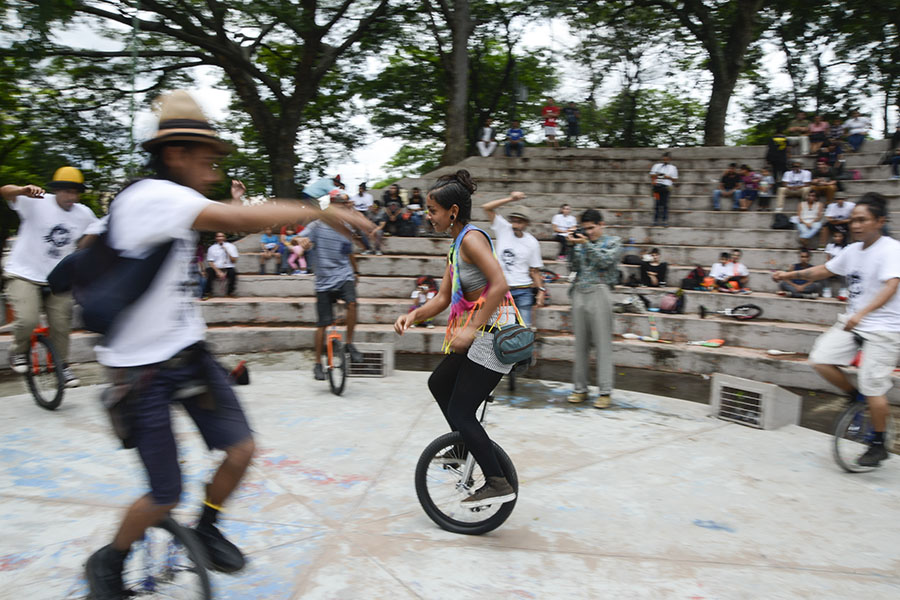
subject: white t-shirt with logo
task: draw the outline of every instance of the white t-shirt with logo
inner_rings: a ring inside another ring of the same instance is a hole
[[[556,235],[564,234],[572,227],[574,227],[577,223],[576,217],[573,215],[563,215],[562,213],[558,213],[552,217],[551,224],[555,227],[554,232]],[[560,228],[564,231],[559,231]]]
[[[505,218],[497,213],[491,225],[496,237],[496,252],[509,287],[528,286],[533,285],[533,280],[530,274],[530,268],[543,268],[539,241],[526,231],[521,238],[515,236],[512,226]]]
[[[5,273],[40,284],[46,284],[47,277],[60,260],[75,250],[78,240],[89,226],[99,220],[89,208],[76,202],[68,212],[59,207],[54,194],[45,194],[43,198],[33,198],[26,196],[17,196],[14,202],[9,203],[10,207],[18,213],[21,220],[20,227],[5,268]]]
[[[211,245],[207,252],[207,262],[217,268],[222,269],[235,268],[237,259],[239,255],[238,251],[235,245],[227,241],[220,245],[217,242]],[[235,259],[233,263],[229,258],[229,256]]]
[[[843,206],[841,206],[836,202],[829,203],[826,208],[825,217],[840,220],[849,219],[852,211],[855,206],[855,202],[844,201]]]
[[[144,257],[161,244],[175,240],[171,251],[145,294],[123,312],[103,344],[95,347],[98,362],[108,367],[125,367],[147,365],[167,360],[179,351],[204,338],[206,327],[192,289],[190,267],[195,255],[198,237],[192,226],[200,212],[214,203],[195,190],[170,181],[149,179],[133,184],[117,196],[110,208],[110,244],[129,257]]]
[[[365,191],[364,193],[355,195],[350,198],[350,202],[352,202],[355,209],[361,212],[365,212],[373,205],[374,201],[373,195]]]
[[[862,242],[852,243],[824,265],[829,271],[845,277],[849,295],[847,315],[851,316],[870,304],[889,279],[900,278],[900,242],[887,236],[882,236],[874,243],[864,250]],[[882,307],[866,315],[856,328],[862,331],[881,331],[896,332],[900,331],[900,293],[896,293]]]

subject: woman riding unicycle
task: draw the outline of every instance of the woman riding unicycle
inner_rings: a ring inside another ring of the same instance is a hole
[[[495,353],[493,328],[516,322],[517,316],[502,269],[494,254],[489,235],[469,223],[471,216],[471,196],[476,187],[467,171],[459,170],[454,174],[441,177],[427,195],[428,217],[437,232],[449,232],[455,240],[451,248],[440,291],[423,305],[397,318],[394,330],[401,335],[410,327],[437,315],[449,306],[451,310],[444,345],[447,355],[430,376],[428,385],[452,430],[459,433],[464,448],[450,448],[453,455],[447,464],[460,461],[457,456],[471,452],[483,473],[485,484],[470,493],[471,481],[460,482],[459,489],[469,493],[458,502],[462,509],[473,511],[489,506],[498,506],[516,500],[515,474],[505,472],[498,457],[498,451],[480,423],[476,412],[503,376],[510,371],[511,365],[502,363]],[[478,533],[482,531],[460,531],[464,533]]]

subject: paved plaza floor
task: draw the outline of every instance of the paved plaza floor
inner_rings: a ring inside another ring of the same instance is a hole
[[[453,535],[436,527],[419,508],[413,485],[413,467],[424,445],[447,429],[426,390],[427,373],[401,371],[386,379],[351,379],[343,397],[335,397],[305,371],[254,371],[251,386],[238,388],[257,435],[258,457],[230,504],[222,529],[248,554],[248,567],[238,575],[214,577],[216,599],[330,599],[661,599],[900,598],[900,459],[896,456],[877,472],[853,475],[842,473],[831,460],[827,435],[794,426],[765,432],[711,418],[705,405],[632,392],[616,392],[611,410],[568,406],[564,384],[522,380],[515,397],[502,386],[488,415],[489,433],[512,457],[520,478],[520,498],[509,520],[495,532],[479,537]],[[29,600],[83,598],[86,593],[82,572],[85,557],[109,540],[124,507],[145,490],[136,453],[119,449],[97,400],[99,386],[71,390],[58,412],[41,411],[25,393],[0,397],[0,599]],[[206,450],[187,419],[176,410],[186,492],[178,520],[192,522],[216,456]]]

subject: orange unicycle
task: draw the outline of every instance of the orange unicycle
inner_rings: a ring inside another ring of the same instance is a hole
[[[59,407],[63,399],[65,387],[63,366],[60,360],[48,338],[49,329],[45,327],[38,327],[32,332],[30,346],[28,367],[25,376],[28,387],[36,403],[41,407],[48,410],[53,410]]]
[[[345,388],[350,359],[347,350],[346,346],[343,342],[341,333],[337,329],[336,323],[332,323],[327,332],[326,340],[327,362],[327,376],[331,390],[336,395],[341,395]]]

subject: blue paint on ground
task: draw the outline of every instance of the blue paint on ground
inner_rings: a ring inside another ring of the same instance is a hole
[[[697,519],[693,521],[694,525],[708,529],[713,530],[721,531],[725,531],[731,533],[735,533],[735,530],[729,526],[717,523],[711,520],[705,520]]]

